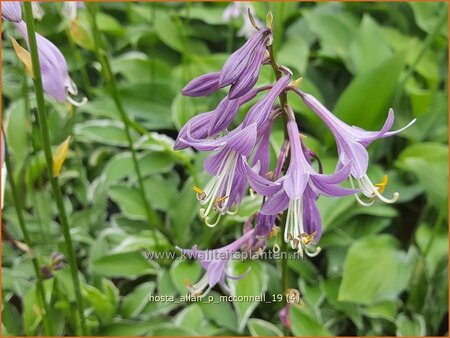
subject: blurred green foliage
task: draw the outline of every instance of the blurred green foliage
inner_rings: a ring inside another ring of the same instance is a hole
[[[227,244],[240,232],[242,222],[260,207],[260,200],[248,198],[235,216],[228,216],[214,229],[207,228],[197,217],[198,206],[191,186],[208,179],[201,166],[204,155],[188,150],[174,153],[172,146],[178,130],[191,116],[214,108],[224,92],[200,99],[182,97],[179,90],[194,76],[220,69],[228,54],[243,44],[244,39],[236,35],[244,20],[223,21],[224,3],[102,3],[97,23],[106,37],[107,53],[115,72],[126,111],[139,127],[132,130],[148,196],[165,223],[165,233],[158,233],[147,223],[122,124],[110,94],[103,87],[86,13],[80,8],[78,22],[71,26],[60,14],[61,4],[43,3],[46,14],[36,28],[57,45],[66,56],[71,73],[81,92],[89,98],[89,104],[74,110],[48,99],[52,144],[56,147],[71,133],[74,139],[60,178],[76,247],[89,331],[95,335],[281,335],[284,330],[277,315],[285,303],[196,303],[148,302],[148,295],[185,295],[184,278],[197,281],[203,273],[197,262],[146,259],[145,251],[172,250],[174,246],[212,248]],[[448,235],[447,222],[448,188],[448,66],[447,3],[253,3],[259,19],[271,9],[274,15],[274,46],[279,62],[291,68],[295,76],[303,76],[302,89],[318,97],[345,122],[373,130],[380,129],[390,106],[395,110],[397,128],[416,117],[418,122],[399,136],[377,142],[369,148],[372,164],[369,172],[374,179],[389,174],[388,194],[397,190],[401,197],[395,206],[378,203],[369,209],[357,206],[353,198],[319,200],[325,230],[321,241],[322,253],[314,259],[289,260],[289,285],[302,291],[304,305],[290,308],[293,335],[447,335],[448,295]],[[66,252],[47,178],[34,112],[35,102],[31,82],[13,51],[7,36],[16,32],[5,22],[2,35],[3,126],[15,165],[14,173],[25,208],[25,218],[41,265],[48,264],[52,251]],[[2,279],[3,301],[3,335],[42,334],[42,313],[36,299],[35,280],[29,257],[17,244],[22,238],[7,186],[3,216]],[[245,261],[231,264],[235,275],[252,268],[246,279],[230,282],[233,295],[281,294],[279,261]],[[67,266],[45,282],[57,334],[71,335],[75,333],[74,294]],[[308,146],[319,154],[328,172],[333,171],[337,156],[334,141],[322,122],[291,93],[288,101],[294,107]],[[272,138],[273,154],[278,153],[282,139],[282,125],[277,125]],[[259,81],[262,85],[274,79],[269,69],[264,69]],[[210,295],[219,297],[218,287]]]

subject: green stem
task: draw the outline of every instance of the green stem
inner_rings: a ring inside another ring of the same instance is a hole
[[[110,91],[123,123],[126,136],[129,147],[131,153],[135,171],[137,176],[139,188],[147,219],[150,225],[156,226],[159,230],[163,231],[163,224],[159,216],[150,207],[150,203],[147,197],[141,172],[138,162],[137,156],[130,130],[131,122],[123,106],[117,87],[114,76],[103,46],[100,33],[96,23],[97,3],[90,3],[88,7],[90,15],[90,22],[93,33],[95,45],[95,52],[98,59],[101,64],[105,82],[108,84]],[[155,239],[157,242],[157,238],[155,235]]]
[[[36,284],[38,296],[38,301],[41,308],[44,309],[43,319],[45,332],[47,336],[52,336],[54,333],[51,319],[50,318],[50,311],[49,306],[46,301],[46,293],[43,285],[43,281],[39,264],[36,256],[32,252],[32,241],[26,225],[22,210],[21,200],[17,191],[13,173],[14,173],[9,154],[6,154],[5,159],[6,168],[9,173],[8,178],[19,225],[23,235],[24,241],[30,251],[29,250],[34,271],[37,279]]]
[[[68,259],[74,288],[82,335],[87,334],[81,290],[77,267],[77,262],[70,232],[70,227],[68,221],[61,190],[57,178],[53,176],[52,167],[53,169],[53,158],[50,141],[49,131],[42,80],[39,58],[38,48],[36,39],[34,22],[32,14],[32,7],[30,2],[23,2],[25,13],[31,58],[34,77],[34,84],[37,104],[38,118],[46,163],[47,171],[59,214],[60,223],[62,227],[64,239],[67,249]]]
[[[400,100],[400,96],[404,88],[406,83],[409,78],[414,72],[416,67],[432,44],[436,36],[441,29],[443,24],[446,22],[448,14],[446,9],[441,12],[439,17],[436,22],[436,24],[432,32],[428,34],[419,53],[418,53],[416,58],[411,65],[407,70],[395,94],[394,101],[394,107],[398,105]]]

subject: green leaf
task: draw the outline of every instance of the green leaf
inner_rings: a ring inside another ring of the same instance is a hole
[[[436,22],[441,12],[448,10],[448,4],[441,2],[410,2],[409,4],[412,8],[417,25],[423,30],[428,33],[431,33],[436,25]],[[447,25],[442,25],[440,32],[443,36],[448,37]]]
[[[155,282],[147,282],[137,286],[136,288],[124,298],[121,305],[120,310],[121,315],[126,318],[133,318],[138,316],[148,303],[148,297],[154,293],[155,287]]]
[[[76,125],[74,130],[75,134],[79,137],[79,140],[87,141],[96,142],[108,145],[117,146],[128,146],[127,138],[124,130],[124,126],[122,122],[109,120],[87,120],[86,122],[80,123]],[[132,133],[133,138],[136,139],[137,135],[133,132]]]
[[[354,38],[349,47],[349,53],[353,72],[357,74],[365,73],[377,66],[389,58],[392,54],[388,44],[384,41],[383,34],[377,23],[368,15],[364,15],[360,26],[357,30]],[[372,42],[377,41],[377,44]]]
[[[176,326],[178,326],[200,332],[201,330],[204,319],[204,315],[202,310],[199,305],[194,303],[188,306],[176,315],[174,322]]]
[[[99,319],[102,324],[110,324],[115,314],[116,305],[109,301],[108,297],[104,294],[98,289],[93,286],[86,284],[82,284],[82,291],[85,299],[89,301],[89,303],[93,306],[95,314]]]
[[[362,310],[365,316],[372,318],[378,319],[379,318],[388,320],[392,322],[395,322],[395,317],[400,306],[400,301],[396,299],[396,300],[383,301],[366,307]]]
[[[214,322],[221,327],[224,327],[231,330],[236,330],[237,326],[236,314],[234,312],[230,303],[228,302],[221,302],[219,299],[219,294],[213,291],[211,291],[208,295],[208,302],[201,302],[200,305],[206,318],[207,318]],[[212,299],[210,303],[209,299]],[[214,297],[210,298],[209,297]]]
[[[433,230],[428,224],[424,223],[420,224],[416,231],[416,235],[415,236],[418,246],[423,254],[428,250],[425,257],[425,262],[426,270],[429,276],[434,276],[439,263],[441,262],[441,260],[448,256],[448,232],[447,227],[444,227],[444,222],[442,222],[442,226],[438,230]],[[431,239],[433,244],[428,248]],[[432,232],[436,231],[436,233]]]
[[[292,331],[295,336],[330,336],[332,335],[323,324],[319,322],[308,313],[304,308],[297,305],[292,305],[289,311],[289,317],[292,324]]]
[[[327,56],[340,58],[346,60],[348,56],[348,48],[353,35],[355,32],[356,23],[353,17],[347,13],[338,12],[332,13],[321,13],[317,11],[306,12],[306,10],[303,14],[310,30],[316,34],[319,38],[322,53]]]
[[[249,320],[247,325],[252,336],[283,336],[283,332],[277,327],[271,323],[260,319],[253,318],[249,319]]]
[[[109,193],[110,198],[119,206],[121,210],[128,218],[135,219],[145,219],[146,214],[141,194],[137,191],[139,190],[124,186],[114,186],[110,188]]]
[[[307,41],[301,36],[291,36],[283,43],[279,52],[277,56],[277,61],[281,64],[294,68],[301,74],[305,73],[308,60],[309,52],[309,46]]]
[[[140,252],[128,252],[126,253],[112,254],[95,260],[92,264],[93,271],[101,275],[108,277],[120,277],[132,279],[147,274],[156,274],[156,270]]]
[[[448,198],[447,181],[448,183],[448,148],[444,144],[431,143],[422,143],[414,144],[405,149],[399,156],[396,165],[402,169],[413,173],[417,178],[425,190],[430,202],[434,204],[438,208],[443,207]]]
[[[151,152],[137,157],[142,176],[145,177],[145,176],[169,172],[172,169],[175,162],[172,156],[167,153],[155,152]],[[134,168],[134,163],[130,152],[122,152],[111,159],[106,166],[103,173],[106,174],[106,179],[108,182],[120,180],[126,177],[136,177],[135,172],[128,169]]]
[[[245,278],[238,280],[229,281],[229,286],[231,290],[231,295],[235,297],[244,296],[261,296],[266,292],[268,285],[268,277],[265,270],[265,265],[258,261],[231,261],[230,268],[231,272],[230,275],[235,276],[239,276],[249,271]],[[233,303],[238,319],[238,332],[243,332],[248,320],[255,309],[258,305],[257,301],[236,302]]]
[[[410,315],[404,313],[400,313],[396,320],[396,324],[397,328],[396,333],[397,336],[401,337],[410,336],[408,337],[426,336],[426,323],[422,315],[417,313]]]
[[[341,95],[334,108],[335,115],[350,125],[357,125],[362,128],[373,129],[375,125],[381,127],[383,122],[387,115],[389,106],[389,101],[392,96],[400,74],[403,69],[403,55],[399,54],[390,58],[368,72],[356,75]]]
[[[381,235],[377,237],[366,237],[355,242],[349,249],[344,265],[343,278],[339,291],[338,300],[370,305],[380,301],[393,299],[402,291],[406,288],[408,284],[415,266],[416,256],[416,251],[413,246],[407,253],[398,249],[398,243],[391,235]]]
[[[171,265],[170,272],[170,277],[173,284],[180,293],[180,294],[184,295],[189,292],[186,286],[186,281],[193,284],[197,283],[203,273],[201,265],[196,261],[191,262],[184,260],[177,260]]]

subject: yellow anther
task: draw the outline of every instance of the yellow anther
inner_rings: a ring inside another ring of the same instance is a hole
[[[384,191],[388,183],[388,176],[386,175],[384,175],[381,182],[374,185],[378,188],[378,192],[381,193]]]
[[[312,242],[312,241],[317,234],[317,231],[315,231],[310,235],[306,233],[305,233],[300,236],[304,245],[307,245]]]
[[[303,77],[299,77],[299,78],[292,82],[291,81],[291,86],[296,87],[298,88],[303,81]]]
[[[218,198],[216,199],[216,203],[218,204],[226,200],[229,196],[224,196],[220,198]]]
[[[267,13],[266,18],[266,27],[270,29],[272,28],[273,20],[273,15],[271,11]]]
[[[196,186],[193,186],[194,193],[195,191],[197,194],[201,194],[205,192],[200,188]]]

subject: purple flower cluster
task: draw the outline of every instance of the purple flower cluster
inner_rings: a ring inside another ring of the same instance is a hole
[[[374,185],[367,175],[368,161],[367,146],[375,140],[397,134],[412,124],[414,120],[402,129],[390,131],[394,121],[393,111],[389,110],[387,120],[380,131],[368,131],[345,124],[315,98],[297,88],[299,81],[290,82],[292,74],[285,66],[278,66],[279,78],[273,85],[254,88],[262,66],[272,60],[268,48],[272,42],[272,31],[269,25],[256,31],[243,46],[231,55],[220,71],[203,75],[189,82],[182,91],[185,96],[205,96],[230,85],[229,93],[214,110],[193,117],[180,131],[174,149],[192,147],[199,151],[212,152],[204,162],[204,168],[212,177],[203,189],[198,187],[194,188],[201,206],[200,215],[208,226],[213,227],[219,223],[221,217],[238,207],[249,188],[264,196],[260,211],[250,219],[255,221],[255,228],[247,231],[239,240],[217,251],[230,250],[235,251],[242,247],[266,238],[272,234],[278,215],[286,209],[285,224],[279,224],[283,229],[284,241],[301,255],[315,256],[321,251],[317,244],[322,232],[322,223],[317,201],[320,196],[339,197],[354,194],[358,202],[365,206],[373,204],[376,198],[387,203],[393,203],[399,197],[397,192],[391,199],[381,195],[387,183],[387,177],[380,183]],[[294,113],[286,102],[280,101],[282,106],[276,104],[276,99],[289,90],[294,91],[299,97],[327,126],[335,137],[339,157],[335,172],[328,175],[314,169],[311,162],[317,156],[303,144]],[[201,281],[194,285],[189,284],[191,291],[197,292],[218,283],[224,283],[228,258],[204,261],[199,259],[207,273]],[[288,137],[280,151],[276,166],[270,171],[270,139],[273,121],[280,115],[284,115],[286,133]],[[228,130],[241,106],[265,90],[269,91],[252,106],[240,124],[232,130]],[[179,249],[197,258],[199,251],[195,248],[191,250]],[[348,179],[352,186],[352,190],[339,185]]]
[[[36,37],[39,56],[43,87],[44,91],[56,100],[60,102],[68,101],[72,104],[77,106],[85,104],[87,100],[85,98],[80,102],[75,101],[71,96],[78,95],[77,87],[70,77],[66,60],[60,50],[50,41],[41,35],[36,33]],[[22,19],[22,11],[20,2],[4,2],[2,5],[2,18],[12,23],[23,37],[29,46],[28,34],[26,24]],[[29,64],[31,66],[31,60],[28,54]]]

